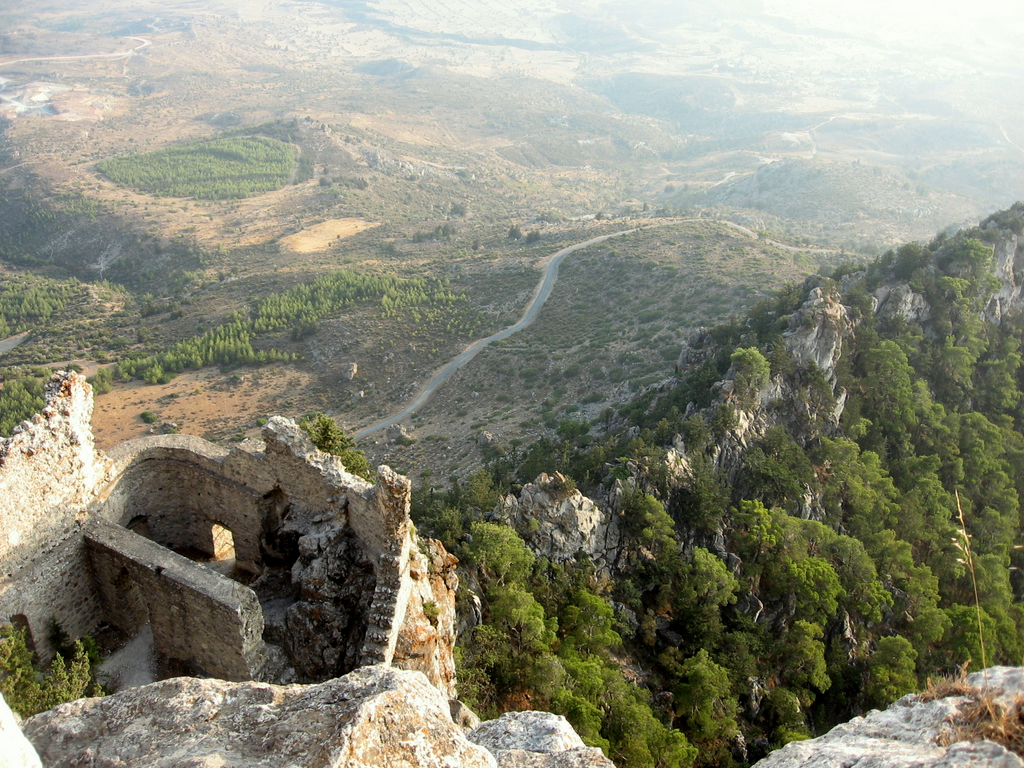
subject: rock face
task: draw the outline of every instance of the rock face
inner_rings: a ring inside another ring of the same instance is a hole
[[[391,768],[493,768],[495,760],[486,749],[468,741],[451,719],[447,699],[421,674],[379,665],[360,669],[341,678],[312,686],[279,686],[181,678],[172,679],[98,699],[85,699],[65,704],[25,721],[25,732],[48,768],[94,765],[121,766],[125,768],[167,768],[185,766],[246,766],[250,768],[387,766]]]
[[[842,765],[878,768],[953,768],[961,766],[980,768],[1023,768],[1024,759],[992,741],[956,741],[954,722],[969,699],[963,696],[952,696],[926,701],[915,695],[907,695],[884,711],[876,711],[836,727],[823,736],[807,741],[791,743],[755,764],[757,768],[823,768]],[[987,691],[996,696],[996,705],[1011,706],[1016,697],[1024,693],[1024,669],[997,667],[968,676],[967,684],[980,693]]]
[[[614,764],[604,756],[600,749],[587,747],[565,718],[551,713],[534,711],[504,713],[498,720],[483,723],[467,733],[469,740],[485,747],[496,756],[499,768],[614,768]]]
[[[540,753],[553,753],[586,746],[564,717],[550,713],[536,711],[506,712],[496,720],[486,722],[473,729],[468,735],[469,740],[486,747],[495,753],[508,749],[518,749]]]
[[[841,302],[837,292],[824,290],[820,287],[814,287],[803,305],[790,319],[790,328],[784,335],[786,347],[798,366],[805,366],[814,363],[828,381],[834,383],[836,375],[835,370],[843,351],[843,340],[852,330],[847,309]]]
[[[38,756],[31,744],[22,733],[13,714],[2,695],[0,695],[0,768],[41,768],[41,764]]]
[[[263,683],[235,683],[179,677],[98,699],[78,700],[33,717],[25,722],[25,732],[48,768],[77,768],[84,765],[129,768],[160,768],[234,766],[254,768],[615,768],[599,749],[586,747],[564,718],[543,712],[517,712],[477,726],[468,735],[452,720],[449,701],[420,673],[380,665],[365,667],[340,678],[315,685],[276,686]],[[39,760],[10,763],[11,768],[38,768]],[[31,759],[31,747],[22,739]]]
[[[557,474],[552,477],[542,473],[534,482],[524,486],[518,497],[511,494],[504,499],[498,511],[499,516],[516,529],[533,552],[557,563],[572,559],[581,550],[591,557],[598,569],[606,571],[613,568],[620,550],[621,537],[616,515],[600,507],[591,499],[583,496],[578,490],[563,491],[565,479]]]
[[[457,558],[447,552],[441,542],[431,539],[421,539],[419,548],[410,554],[410,575],[413,585],[404,620],[392,660],[393,664],[404,669],[421,671],[443,692],[453,699],[456,691],[456,672],[454,662],[454,646],[457,638],[456,621],[456,595],[459,581],[456,572]]]
[[[1024,235],[1013,238],[1002,238],[996,242],[994,251],[995,261],[995,274],[1000,282],[1000,287],[993,297],[983,315],[987,321],[999,323],[1006,315],[1019,311],[1024,304],[1024,251]]]

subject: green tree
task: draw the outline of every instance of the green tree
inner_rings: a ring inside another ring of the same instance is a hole
[[[474,521],[470,528],[471,543],[469,547],[470,557],[480,570],[499,587],[508,584],[523,584],[534,567],[535,556],[526,548],[522,540],[513,529],[505,525],[479,521]]]
[[[739,399],[740,403],[747,406],[751,405],[756,394],[768,382],[771,372],[771,364],[756,347],[737,348],[730,357],[734,371],[734,395]]]
[[[869,706],[880,708],[884,707],[907,693],[913,692],[917,687],[915,668],[917,653],[907,639],[898,636],[880,638],[874,651],[868,659],[868,683],[865,691]]]
[[[343,464],[348,471],[372,482],[376,478],[364,453],[356,448],[356,444],[333,419],[322,413],[319,412],[305,416],[299,423],[300,428],[309,435],[312,442],[320,450],[340,458]]]
[[[66,661],[60,654],[56,654],[48,669],[43,671],[35,664],[32,653],[27,646],[24,629],[7,625],[0,628],[0,691],[10,707],[24,719],[63,703],[91,695],[101,695],[102,691],[95,682],[92,663],[81,641],[75,641],[71,647],[70,659]]]
[[[686,681],[675,690],[676,714],[684,720],[686,732],[697,742],[720,742],[734,737],[739,731],[737,721],[738,704],[732,692],[728,670],[713,661],[705,648],[682,663],[682,677]]]

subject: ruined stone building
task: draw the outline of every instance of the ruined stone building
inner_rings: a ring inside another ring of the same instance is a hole
[[[382,466],[375,486],[347,472],[338,458],[319,452],[294,422],[276,416],[264,427],[262,443],[228,450],[192,436],[154,436],[126,442],[107,454],[96,450],[91,432],[92,393],[83,376],[60,372],[48,383],[46,409],[0,442],[0,621],[24,626],[40,657],[50,656],[49,626],[55,619],[72,638],[89,633],[105,622],[131,635],[150,626],[156,656],[177,671],[232,680],[313,681],[336,677],[364,665],[381,662],[421,671],[450,698],[455,698],[452,646],[454,640],[455,560],[437,543],[417,539],[409,517],[410,484],[406,478]],[[233,578],[200,562],[233,555]]]

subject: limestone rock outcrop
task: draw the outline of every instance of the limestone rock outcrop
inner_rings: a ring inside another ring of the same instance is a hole
[[[835,381],[835,370],[843,351],[843,340],[852,331],[847,309],[841,302],[838,292],[826,290],[819,286],[812,289],[806,301],[790,318],[790,328],[784,335],[786,347],[798,366],[816,365],[830,383]]]
[[[532,483],[525,485],[518,496],[511,494],[505,497],[498,509],[498,515],[518,532],[532,551],[555,562],[564,562],[573,558],[581,550],[589,556],[600,570],[608,570],[614,567],[620,551],[621,537],[617,516],[574,489],[567,491],[564,478],[556,473],[553,477],[543,473]]]
[[[148,768],[227,765],[255,768],[332,768],[374,766],[394,768],[495,768],[495,759],[485,748],[469,742],[450,718],[448,700],[421,674],[380,665],[364,667],[338,679],[310,686],[277,686],[261,683],[231,683],[208,679],[176,678],[97,699],[84,699],[60,706],[25,721],[25,732],[48,768],[96,765]]]
[[[930,308],[924,296],[913,291],[909,285],[902,284],[888,285],[879,286],[874,295],[875,311],[879,317],[919,323],[927,322],[930,318]]]
[[[958,741],[956,727],[969,698],[957,695],[928,700],[913,694],[904,697],[884,711],[876,711],[836,727],[824,735],[812,740],[791,743],[755,764],[756,768],[829,768],[840,765],[879,768],[957,768],[964,765],[979,768],[1023,768],[1024,760],[1001,745],[990,741]],[[979,694],[992,693],[995,706],[1014,706],[1016,698],[1024,693],[1024,669],[997,667],[968,676],[967,685]]]
[[[377,665],[364,667],[335,680],[312,685],[277,686],[264,683],[232,683],[209,679],[175,678],[96,699],[83,699],[63,705],[26,720],[24,730],[47,768],[77,768],[84,765],[129,768],[178,768],[182,766],[245,766],[249,768],[364,768],[372,765],[390,768],[615,768],[599,749],[587,747],[563,717],[543,712],[516,712],[479,725],[467,734],[452,719],[449,702],[421,673]],[[11,768],[39,768],[37,762],[11,763]]]
[[[614,768],[614,764],[604,756],[600,749],[587,747],[565,718],[551,713],[534,711],[507,712],[498,719],[482,723],[467,734],[469,740],[485,747],[496,756],[499,768]]]
[[[984,312],[984,316],[987,321],[998,323],[1006,316],[1019,311],[1024,305],[1024,235],[1002,238],[996,241],[994,250],[995,264],[995,274],[1001,285]]]
[[[457,558],[448,553],[441,542],[431,539],[419,539],[420,546],[411,553],[409,573],[413,584],[403,624],[399,633],[392,663],[403,669],[421,671],[443,692],[453,699],[456,692],[456,673],[454,661],[454,647],[457,636],[456,596],[458,587]]]

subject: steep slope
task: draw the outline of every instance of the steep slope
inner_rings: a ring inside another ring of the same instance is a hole
[[[517,661],[521,672],[514,696],[483,696],[490,706],[511,706],[516,697],[543,698],[578,724],[586,719],[565,694],[584,685],[573,654],[616,665],[651,692],[650,711],[701,749],[687,759],[706,765],[746,763],[795,738],[811,735],[915,689],[934,674],[1020,660],[1022,651],[1020,499],[1024,493],[1024,414],[1022,410],[1020,266],[1024,249],[1024,205],[1018,204],[969,230],[891,251],[865,269],[842,269],[786,289],[741,320],[695,333],[681,353],[678,377],[660,383],[598,425],[564,422],[557,438],[513,451],[421,511],[423,524],[450,543],[478,582],[483,636],[508,621],[494,577],[495,553],[480,517],[513,524],[538,559],[521,577],[507,576],[533,596],[553,635]],[[614,616],[601,642],[590,645],[580,639],[579,615],[599,616],[598,604]],[[494,680],[501,670],[466,643],[466,669]],[[565,671],[561,682],[520,682],[552,663]],[[540,469],[563,476],[556,493],[531,484]],[[602,548],[613,523],[620,543],[612,554]],[[505,490],[515,493],[491,515]],[[608,739],[607,717],[598,729]]]

